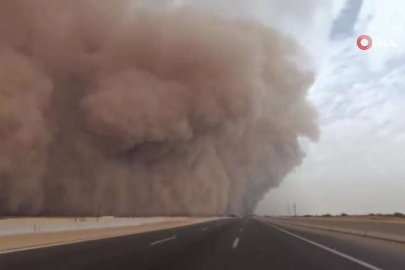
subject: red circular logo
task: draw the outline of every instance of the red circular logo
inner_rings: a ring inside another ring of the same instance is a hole
[[[372,38],[370,36],[366,35],[361,35],[357,40],[357,44],[360,49],[363,50],[367,50],[371,48],[372,46]],[[368,42],[366,46],[362,45],[362,41],[364,40],[367,40]]]

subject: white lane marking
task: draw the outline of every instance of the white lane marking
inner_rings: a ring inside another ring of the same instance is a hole
[[[369,269],[376,270],[382,270],[382,269],[365,262],[350,256],[346,254],[333,249],[320,244],[313,241],[300,236],[285,230],[277,227],[268,223],[264,222],[267,225],[287,234],[297,238],[301,240],[311,244],[328,251],[334,254],[342,257],[356,263],[365,267]]]
[[[204,231],[208,229],[208,227],[205,227],[200,230],[203,231]]]
[[[173,236],[172,237],[160,240],[150,243],[150,246],[152,246],[163,243],[169,241],[174,240],[178,237],[176,236],[177,235]]]
[[[238,237],[234,240],[233,245],[232,247],[234,248],[238,248],[237,247],[239,243],[239,238]]]

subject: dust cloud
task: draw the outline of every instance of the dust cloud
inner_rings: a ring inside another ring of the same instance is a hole
[[[292,169],[300,164],[304,156],[296,139],[301,136],[317,139],[316,115],[306,99],[307,90],[313,82],[313,74],[298,67],[299,59],[305,59],[294,42],[260,23],[245,19],[229,19],[190,7],[160,10],[135,5],[133,1],[87,0],[34,0],[0,0],[0,130],[0,215],[201,215],[250,214],[268,190],[277,186]]]

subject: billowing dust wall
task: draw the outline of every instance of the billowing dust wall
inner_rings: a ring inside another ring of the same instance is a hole
[[[0,0],[0,215],[215,215],[231,213],[249,214],[268,190],[277,186],[288,173],[302,161],[303,154],[297,141],[298,136],[317,137],[315,114],[306,100],[307,90],[312,83],[313,75],[300,69],[300,49],[293,42],[272,29],[253,21],[223,18],[191,7],[165,10],[141,9],[129,1],[87,0],[34,0]]]

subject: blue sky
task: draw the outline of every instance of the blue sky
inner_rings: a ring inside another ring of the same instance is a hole
[[[331,5],[322,8],[331,10],[332,17],[324,21],[330,31],[326,34],[323,29],[316,31],[316,25],[310,30],[318,34],[318,41],[325,48],[313,53],[317,60],[317,78],[309,97],[318,110],[320,119],[321,139],[315,144],[301,141],[307,155],[302,165],[287,177],[280,187],[269,192],[258,208],[256,212],[279,215],[286,214],[288,204],[296,203],[300,214],[342,213],[343,212],[355,214],[367,213],[405,211],[405,41],[402,29],[405,25],[404,15],[399,11],[404,10],[405,2],[398,0],[379,1],[367,0],[350,0],[348,1],[330,1]],[[367,51],[359,50],[356,45],[357,37],[363,34],[373,37],[373,47]]]

